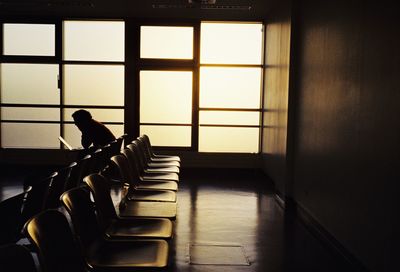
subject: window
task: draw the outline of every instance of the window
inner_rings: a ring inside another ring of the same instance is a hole
[[[124,133],[124,94],[125,86],[124,82],[125,76],[125,23],[122,21],[63,21],[63,58],[64,62],[63,69],[63,101],[65,108],[63,114],[64,121],[63,124],[64,138],[73,146],[80,146],[81,133],[74,125],[71,116],[74,111],[78,109],[85,109],[91,112],[93,118],[102,122],[118,137]]]
[[[199,118],[199,152],[232,152],[259,153],[259,148],[262,66],[262,23],[210,23],[206,22],[201,24],[200,65]]]
[[[69,20],[63,22],[62,26],[56,23],[38,23],[22,24],[6,23],[2,24],[2,45],[0,73],[1,123],[1,147],[12,148],[60,148],[59,135],[63,135],[73,146],[80,146],[80,131],[74,126],[71,115],[74,111],[81,108],[89,110],[94,118],[103,122],[118,136],[124,134],[125,48],[125,26],[123,21],[73,21]],[[56,37],[62,37],[62,54],[56,52]]]
[[[155,146],[171,147],[202,152],[233,152],[258,153],[260,140],[263,27],[262,23],[242,22],[201,22],[165,24],[150,24],[126,23],[121,20],[64,20],[64,21],[28,23],[2,23],[1,36],[2,51],[0,57],[1,147],[15,147],[60,148],[57,136],[61,135],[74,146],[80,146],[80,132],[74,125],[71,116],[75,110],[84,109],[90,111],[95,119],[104,123],[117,136],[122,135],[125,130],[129,133],[147,133]]]
[[[55,25],[51,24],[3,24],[3,55],[28,56],[55,56]]]
[[[159,146],[192,147],[192,120],[193,80],[193,38],[194,32],[193,27],[183,26],[141,26],[140,31],[140,56],[143,61],[143,66],[140,72],[139,78],[140,84],[140,133],[148,134],[152,140],[152,144]],[[182,65],[182,60],[186,60],[190,62]],[[150,64],[150,60],[157,61]]]
[[[1,120],[1,147],[8,148],[59,148],[58,137],[60,133],[60,90],[58,86],[59,68],[55,58],[55,24],[14,24],[6,23],[2,25],[3,30],[2,43],[3,48],[2,56],[7,56],[8,62],[0,63],[0,76]]]

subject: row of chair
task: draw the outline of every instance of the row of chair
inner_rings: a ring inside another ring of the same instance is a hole
[[[47,209],[32,218],[25,226],[25,233],[37,250],[39,255],[39,259],[45,271],[89,271],[129,270],[164,269],[168,263],[168,245],[166,241],[172,237],[172,219],[176,218],[176,192],[178,188],[180,157],[157,156],[152,150],[149,138],[145,134],[124,147],[119,154],[111,154],[107,160],[103,160],[105,156],[99,156],[91,163],[95,166],[90,171],[94,174],[83,175],[84,186],[73,186],[63,193],[60,199],[63,206],[70,216],[73,226],[71,230],[68,220],[62,212],[52,209]],[[114,202],[111,196],[111,188],[118,188],[122,197],[120,202]],[[118,172],[119,176],[107,177],[103,173],[110,173],[110,169]]]
[[[61,204],[59,200],[62,193],[72,188],[79,186],[82,181],[83,177],[91,173],[97,172],[104,168],[110,158],[114,155],[119,154],[126,135],[123,135],[103,148],[97,149],[93,152],[69,164],[69,165],[49,174],[31,177],[26,187],[23,192],[0,203],[0,214],[4,215],[8,218],[4,224],[0,224],[0,244],[14,243],[22,238],[22,228],[25,222],[33,216],[44,210],[54,208],[59,208]]]

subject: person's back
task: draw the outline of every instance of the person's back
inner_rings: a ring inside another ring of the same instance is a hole
[[[82,133],[81,143],[84,148],[87,149],[93,144],[94,147],[100,147],[105,145],[111,142],[116,139],[112,132],[103,124],[93,119],[91,115],[88,111],[82,110],[78,110],[72,114],[75,124],[79,129]]]

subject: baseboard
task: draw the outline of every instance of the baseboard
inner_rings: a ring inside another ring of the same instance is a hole
[[[369,272],[369,270],[350,252],[330,233],[303,207],[291,198],[282,198],[280,195],[276,194],[274,199],[277,201],[278,205],[295,215],[298,220],[305,226],[307,230],[323,244],[327,247],[330,252],[339,259],[347,263],[352,272]]]

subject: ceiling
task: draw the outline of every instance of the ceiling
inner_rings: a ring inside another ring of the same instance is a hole
[[[170,19],[174,18],[179,19],[238,20],[242,19],[253,20],[258,20],[263,19],[268,12],[280,0],[215,0],[215,4],[200,3],[214,0],[108,0],[0,0],[0,15],[13,17],[17,16],[38,17],[49,16],[99,18],[139,18],[143,19],[148,18]]]

